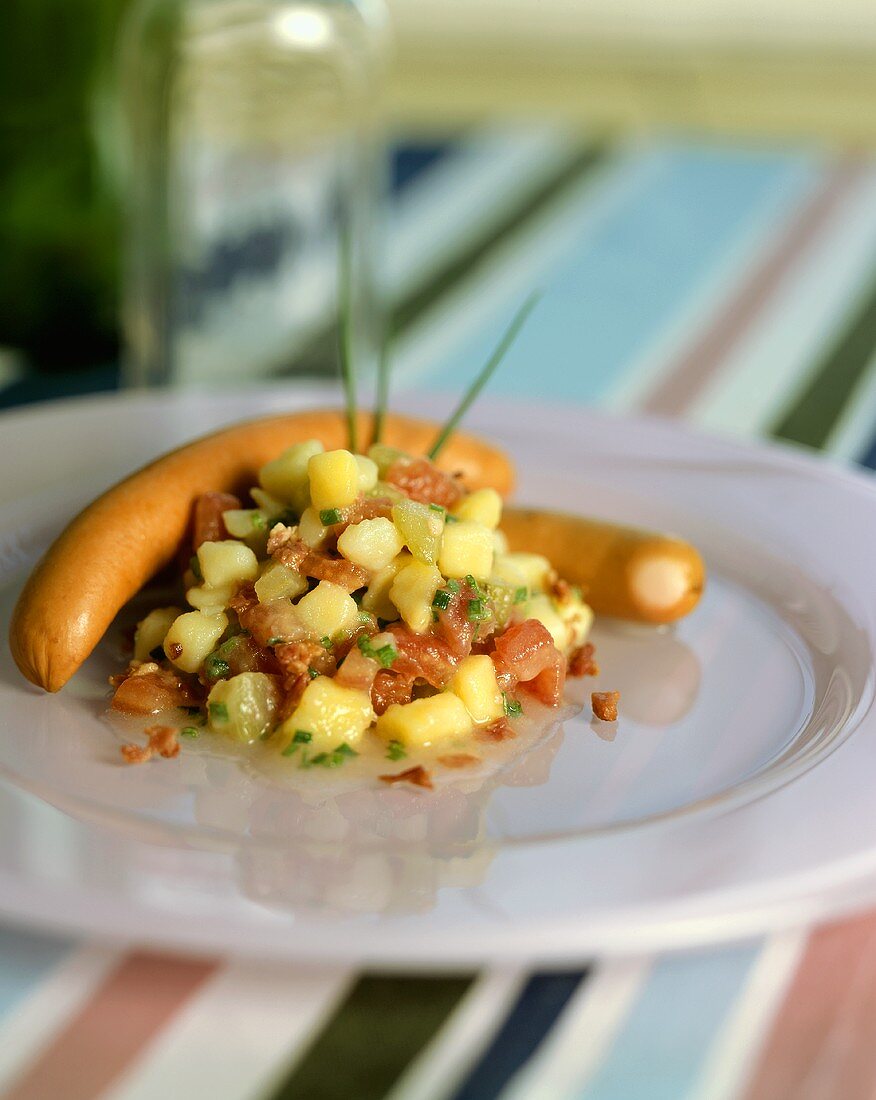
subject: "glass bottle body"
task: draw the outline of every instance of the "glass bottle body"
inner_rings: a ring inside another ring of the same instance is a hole
[[[340,303],[349,298],[348,318],[358,361],[371,362],[380,334],[374,266],[376,212],[382,177],[377,132],[382,39],[381,10],[347,0],[144,0],[130,18],[122,60],[129,135],[128,238],[123,307],[127,381],[135,386],[173,383],[232,384],[294,372],[329,374],[336,368]],[[339,286],[340,271],[349,265],[351,295]]]

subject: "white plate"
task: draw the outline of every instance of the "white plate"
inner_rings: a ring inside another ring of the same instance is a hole
[[[48,697],[22,682],[5,654],[0,668],[0,912],[53,927],[199,950],[437,965],[484,959],[568,960],[598,951],[637,950],[734,937],[844,909],[876,896],[876,824],[871,791],[876,769],[876,719],[872,716],[875,596],[876,493],[869,479],[776,447],[744,447],[699,436],[674,423],[611,419],[594,412],[482,402],[470,424],[510,449],[522,474],[518,500],[675,530],[695,542],[706,556],[711,578],[700,608],[673,631],[657,632],[601,622],[595,631],[602,676],[572,689],[582,700],[593,687],[621,689],[621,719],[616,729],[591,722],[587,710],[497,776],[456,781],[435,792],[324,787],[303,797],[197,745],[186,745],[182,759],[132,768],[119,765],[117,737],[102,717],[111,652],[104,646],[60,696]],[[324,390],[223,396],[124,396],[73,402],[7,415],[0,422],[8,472],[0,508],[1,613],[7,617],[22,577],[16,567],[89,496],[150,456],[211,427],[266,410],[312,404]],[[403,403],[411,411],[443,411],[424,399]]]

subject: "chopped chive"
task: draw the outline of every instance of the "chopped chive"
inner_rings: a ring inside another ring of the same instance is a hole
[[[522,704],[518,701],[510,698],[506,692],[502,692],[504,711],[507,717],[519,717],[523,712]]]
[[[390,740],[387,745],[387,749],[386,758],[395,761],[405,758],[407,754],[406,750],[402,743],[396,740]]]
[[[391,366],[391,340],[389,332],[385,332],[378,365],[376,398],[372,445],[380,442],[382,437],[386,413],[388,406],[389,384],[389,378]]]
[[[230,673],[230,664],[216,655],[212,654],[205,660],[205,674],[208,679],[220,679],[226,676]]]
[[[203,582],[203,576],[197,554],[191,556],[189,564],[189,568],[199,582]]]
[[[326,636],[321,637],[321,645],[327,650],[333,649],[333,643],[330,637]]]
[[[435,594],[432,602],[432,606],[440,610],[447,610],[451,601],[452,596],[450,592],[440,588]]]
[[[470,573],[464,578],[467,584],[477,596],[482,596],[483,594],[477,580]]]
[[[293,737],[293,743],[300,744],[307,744],[312,742],[313,733],[305,730],[297,730]]]
[[[289,744],[281,751],[281,755],[288,758],[295,754],[299,747],[294,741]]]
[[[342,742],[334,751],[335,753],[343,756],[352,757],[359,756],[358,752],[351,747],[348,743]]]
[[[528,594],[528,590],[526,586],[522,586],[517,588],[514,595],[513,602],[515,605],[526,601]]]
[[[254,529],[261,531],[266,529],[267,525],[267,521],[265,517],[261,512],[256,511],[251,514],[251,522]]]
[[[460,518],[450,513],[447,513],[445,517],[446,523],[451,524],[460,523]]]
[[[376,658],[384,669],[391,668],[399,653],[391,643],[388,643],[376,650]]]
[[[341,226],[339,238],[338,303],[338,348],[340,368],[345,397],[348,441],[348,449],[354,454],[358,453],[357,436],[357,407],[355,365],[353,359],[352,310],[353,276],[353,243],[350,222],[344,221]]]
[[[315,679],[321,674],[312,666],[308,666],[308,675],[311,680]]]
[[[449,579],[446,586],[449,591],[457,595],[461,590],[461,586],[458,580],[454,579]]]
[[[445,445],[470,407],[486,384],[512,344],[541,295],[533,293],[529,296],[519,309],[491,355],[466,392],[438,435],[428,453],[428,457],[434,460]]]
[[[471,622],[481,622],[489,617],[489,611],[483,599],[479,598],[477,599],[472,599],[467,602],[467,619]]]
[[[430,503],[429,506],[430,509],[439,513],[443,513],[447,510],[442,506],[435,503]]]
[[[342,518],[339,510],[335,508],[322,509],[319,514],[320,522],[325,526],[329,526],[340,523]]]
[[[193,739],[200,737],[200,732],[197,728],[190,726],[180,729],[180,736]]]
[[[281,636],[273,636],[268,639],[267,646],[274,646],[285,643],[285,639]]]
[[[209,718],[224,721],[229,721],[229,714],[227,704],[219,702],[221,703],[208,703]]]

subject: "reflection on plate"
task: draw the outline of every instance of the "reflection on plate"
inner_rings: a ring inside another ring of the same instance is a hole
[[[473,771],[448,772],[431,792],[330,775],[320,784],[283,781],[281,770],[260,771],[204,736],[177,759],[129,769],[119,764],[119,734],[105,721],[106,678],[117,662],[109,646],[102,646],[61,695],[47,698],[20,682],[7,654],[0,661],[0,771],[10,782],[64,811],[64,816],[8,795],[0,799],[0,816],[24,844],[0,839],[0,884],[8,911],[49,920],[48,897],[65,897],[67,917],[97,927],[119,912],[142,933],[166,943],[189,943],[182,918],[199,914],[202,946],[311,955],[337,948],[337,922],[356,928],[356,952],[391,961],[491,956],[567,957],[586,949],[664,944],[752,930],[823,904],[840,905],[876,866],[876,822],[861,807],[860,774],[876,765],[876,726],[871,719],[874,586],[867,551],[876,534],[876,495],[867,482],[773,450],[746,450],[645,421],[623,433],[596,416],[552,410],[550,438],[507,409],[482,412],[482,429],[510,446],[522,470],[521,500],[676,530],[700,547],[710,568],[710,583],[698,611],[672,629],[656,630],[603,621],[593,631],[602,675],[571,684],[571,710],[559,727],[528,726],[518,742]],[[621,690],[621,720],[599,724],[585,704],[590,690]],[[266,407],[215,397],[199,404],[216,424]],[[163,397],[118,402],[117,418],[161,417]],[[832,814],[830,832],[814,830],[810,807]],[[49,843],[74,854],[62,868],[45,853]],[[19,579],[0,594],[0,615],[7,618]],[[162,450],[182,432],[171,424],[152,444]],[[48,423],[33,445],[52,439]],[[283,941],[291,920],[300,935]]]

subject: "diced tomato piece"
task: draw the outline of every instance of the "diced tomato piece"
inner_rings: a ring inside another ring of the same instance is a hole
[[[425,457],[412,459],[399,459],[390,466],[385,476],[385,480],[397,488],[411,499],[426,504],[433,503],[449,508],[453,507],[463,495],[463,489],[452,476],[439,469]]]
[[[202,543],[209,541],[219,541],[229,538],[222,515],[224,511],[241,508],[241,502],[237,497],[231,494],[215,492],[208,492],[198,496],[193,504],[192,535],[193,547],[196,551]]]
[[[117,687],[111,703],[111,708],[128,714],[152,714],[179,707],[198,706],[201,701],[198,690],[174,672],[157,666],[143,672],[135,671]]]
[[[559,706],[563,697],[566,675],[566,663],[561,653],[554,648],[555,657],[549,665],[530,681],[523,684],[524,688],[546,705],[554,707]]]
[[[342,686],[365,692],[370,694],[376,676],[381,667],[377,661],[364,655],[355,645],[344,659],[335,677],[336,683]]]
[[[529,619],[515,625],[496,638],[494,659],[499,670],[509,672],[518,681],[528,681],[533,679],[552,662],[551,652],[557,652],[552,637],[546,627],[539,620]]]
[[[392,512],[392,501],[387,497],[370,497],[360,496],[354,503],[341,511],[343,525],[355,524],[366,519],[379,518],[391,518]],[[338,534],[342,530],[339,525]]]

